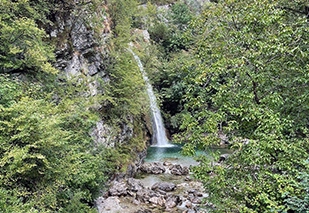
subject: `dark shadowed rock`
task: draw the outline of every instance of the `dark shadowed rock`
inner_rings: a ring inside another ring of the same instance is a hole
[[[223,162],[228,159],[228,158],[230,154],[224,154],[220,155],[219,159],[219,163]]]
[[[157,182],[159,183],[155,183],[152,187],[152,190],[156,190],[157,189],[162,190],[167,192],[172,191],[176,188],[176,185],[174,183],[166,182]]]
[[[185,166],[183,168],[181,165],[178,164],[170,166],[171,173],[175,175],[188,175],[189,173],[189,168]]]

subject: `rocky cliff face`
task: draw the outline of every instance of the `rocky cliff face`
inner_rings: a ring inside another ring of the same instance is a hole
[[[56,55],[57,61],[55,65],[59,70],[63,71],[64,75],[68,78],[80,76],[82,75],[87,77],[92,84],[88,85],[92,95],[96,95],[98,93],[95,81],[96,78],[100,77],[107,81],[109,80],[105,72],[106,66],[108,62],[108,39],[110,35],[110,31],[106,31],[104,23],[95,23],[96,27],[100,26],[100,29],[96,33],[91,22],[101,20],[107,22],[109,19],[106,12],[101,12],[89,11],[89,8],[80,6],[76,3],[73,8],[60,11],[52,15],[53,26],[48,30],[51,38],[55,40],[57,48]],[[96,16],[98,19],[92,19],[92,16]],[[89,15],[90,12],[95,14]]]
[[[98,8],[93,9],[86,5],[82,5],[77,1],[70,7],[52,14],[50,18],[53,23],[47,30],[51,39],[55,41],[56,45],[56,61],[55,66],[61,71],[60,78],[64,80],[75,78],[87,82],[88,91],[85,91],[85,96],[98,96],[103,95],[105,91],[101,88],[102,83],[108,84],[110,79],[106,71],[107,66],[110,62],[109,55],[109,41],[111,36],[110,25],[111,20],[108,13],[108,9],[106,5],[102,5]],[[101,144],[108,147],[114,147],[118,143],[124,143],[133,137],[133,125],[127,125],[127,123],[120,123],[117,128],[110,126],[104,119],[100,119],[90,133],[96,145]],[[99,110],[102,106],[98,103],[95,108]],[[130,118],[128,122],[134,118]]]

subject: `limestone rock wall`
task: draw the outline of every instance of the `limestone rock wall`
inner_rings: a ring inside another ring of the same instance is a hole
[[[76,0],[69,5],[63,5],[63,10],[57,11],[50,15],[51,25],[46,29],[51,39],[56,45],[56,61],[55,65],[61,72],[58,78],[65,80],[73,78],[79,79],[87,82],[88,90],[83,94],[87,96],[103,95],[105,91],[100,85],[109,83],[110,79],[106,71],[107,66],[110,62],[109,55],[109,51],[111,32],[110,28],[111,20],[108,13],[108,9],[107,5],[102,4],[93,8],[93,5],[87,4],[83,1]],[[102,144],[108,147],[114,147],[118,143],[123,143],[133,137],[133,125],[126,123],[120,123],[117,127],[111,126],[103,119],[100,119],[90,133],[96,145],[97,144]],[[102,107],[99,103],[94,107],[99,110]]]

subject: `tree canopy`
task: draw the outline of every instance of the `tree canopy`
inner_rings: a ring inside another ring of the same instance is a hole
[[[143,87],[139,70],[129,53],[123,54],[129,40],[132,18],[132,12],[136,5],[134,0],[127,8],[125,2],[107,1],[112,5],[110,11],[112,17],[119,20],[115,21],[115,39],[111,39],[115,44],[112,51],[118,54],[110,53],[110,62],[107,72],[112,83],[98,80],[99,87],[104,87],[104,93],[97,96],[88,96],[90,80],[80,76],[76,79],[59,79],[56,75],[59,71],[53,67],[55,57],[54,48],[44,29],[53,24],[49,19],[51,14],[64,11],[68,14],[73,11],[74,7],[81,6],[91,3],[90,7],[84,7],[80,15],[85,15],[95,9],[96,1],[83,2],[63,1],[25,0],[12,1],[7,0],[0,0],[0,158],[0,212],[96,212],[94,201],[99,195],[99,190],[103,190],[109,177],[118,170],[125,171],[127,166],[139,151],[145,147],[143,137],[142,126],[138,126],[143,112],[141,98]],[[134,130],[131,137],[126,135],[121,144],[117,144],[112,149],[100,144],[96,144],[90,134],[99,118],[109,123],[115,135],[127,125]],[[82,17],[89,22],[87,26],[96,28],[99,24],[97,17]],[[98,110],[94,105],[102,105]]]
[[[212,164],[206,159],[201,159],[201,165],[194,169],[196,177],[204,181],[206,189],[210,192],[209,202],[214,203],[214,212],[286,212],[290,211],[303,212],[308,205],[306,193],[308,146],[308,77],[309,65],[308,50],[309,40],[308,3],[304,1],[255,1],[229,0],[208,3],[200,14],[193,18],[187,28],[181,35],[183,40],[189,41],[186,51],[169,55],[162,73],[163,83],[157,82],[166,101],[165,109],[175,109],[172,116],[177,122],[179,134],[174,138],[186,143],[184,153],[193,154],[195,147],[206,149],[210,147],[221,145],[217,135],[226,135],[233,153],[224,164]],[[170,100],[176,100],[171,105]]]

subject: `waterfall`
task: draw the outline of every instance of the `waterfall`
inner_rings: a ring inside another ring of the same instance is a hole
[[[153,145],[161,147],[165,147],[172,146],[170,143],[169,145],[166,135],[164,126],[163,121],[160,110],[157,104],[156,98],[154,94],[152,86],[150,83],[146,73],[142,64],[139,57],[129,48],[128,50],[131,52],[135,59],[141,72],[147,88],[147,92],[149,99],[150,103],[150,107],[152,115],[152,122],[153,136],[152,141]],[[154,144],[156,141],[156,145]]]

